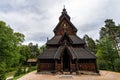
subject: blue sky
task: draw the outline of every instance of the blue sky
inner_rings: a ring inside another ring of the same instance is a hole
[[[63,7],[64,4],[67,10],[67,11],[71,18],[71,22],[75,25],[78,30],[78,36],[82,37],[81,38],[86,34],[93,38],[94,40],[99,38],[99,31],[102,26],[104,26],[104,23],[105,19],[113,19],[116,23],[116,24],[120,23],[120,8],[119,10],[120,4],[120,0],[0,0],[0,20],[4,21],[9,25],[10,25],[13,30],[14,28],[14,31],[23,33],[25,35],[25,39],[24,44],[28,44],[29,42],[38,43],[40,46],[46,43],[47,37],[49,37],[49,40],[53,35],[54,37],[53,30],[59,21],[58,19],[61,14]]]

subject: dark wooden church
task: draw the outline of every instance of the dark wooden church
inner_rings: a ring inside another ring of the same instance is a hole
[[[76,27],[72,24],[70,20],[70,16],[67,13],[66,9],[64,8],[60,17],[59,18],[59,22],[55,28],[54,29],[54,37],[47,41],[46,45],[46,49],[44,51],[40,56],[39,54],[38,61],[38,65],[37,72],[45,71],[56,72],[60,72],[62,73],[68,71],[72,73],[72,72],[76,72],[79,73],[81,71],[90,71],[94,72],[99,73],[96,62],[96,57],[92,52],[87,49],[85,45],[86,45],[85,41],[78,37],[76,33],[77,33],[77,31]]]

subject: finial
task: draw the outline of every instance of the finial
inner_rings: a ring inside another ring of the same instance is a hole
[[[65,4],[63,7],[63,12],[61,12],[66,14],[67,12],[65,8]]]
[[[65,9],[65,5],[63,5],[64,10]]]

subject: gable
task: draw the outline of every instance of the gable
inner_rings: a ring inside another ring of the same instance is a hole
[[[67,43],[72,43],[72,41],[67,34],[68,33],[64,33],[64,34],[61,38],[59,42],[59,43],[63,43],[63,42],[67,41]]]
[[[65,32],[70,35],[75,35],[77,31],[77,30],[70,20],[68,16],[66,15],[68,14],[62,14],[61,16],[63,17],[60,17],[60,20],[56,27],[55,27],[53,31],[54,31],[55,35],[63,35],[64,33]]]

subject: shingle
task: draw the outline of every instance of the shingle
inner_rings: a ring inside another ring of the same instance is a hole
[[[70,52],[71,56],[72,54],[72,59],[76,59],[77,57],[77,55],[71,46],[69,46],[67,47]]]
[[[38,58],[41,59],[53,59],[56,52],[58,48],[48,48],[45,50],[44,51]]]
[[[69,51],[69,53],[72,57],[72,59],[96,59],[96,56],[93,54],[91,54],[93,53],[88,50],[83,48],[78,48],[80,47],[75,48],[71,46],[67,46],[66,49],[70,50]],[[60,59],[61,54],[65,48],[66,47],[63,46],[58,47],[60,48],[49,48],[44,51],[39,57],[39,59]]]
[[[60,59],[61,54],[65,47],[64,46],[60,46],[57,50],[54,56],[55,59]]]
[[[78,37],[79,36],[73,35],[69,35],[70,39],[72,40],[73,44],[85,44],[85,41]]]
[[[48,40],[49,41],[45,44],[50,45],[59,44],[59,40],[61,39],[62,35],[58,36],[54,36],[52,39]]]
[[[96,56],[93,54],[91,54],[93,53],[88,50],[83,48],[73,48],[74,50],[77,54],[79,59],[96,59]]]

